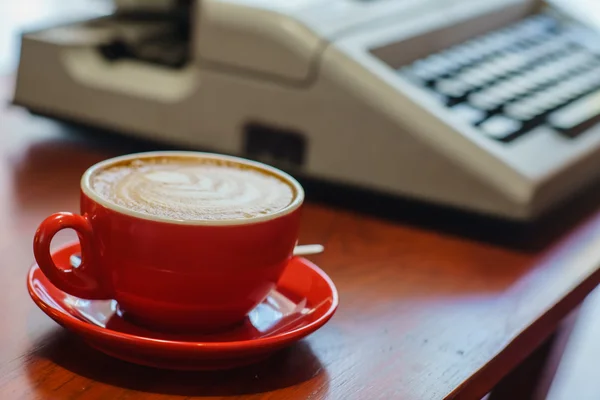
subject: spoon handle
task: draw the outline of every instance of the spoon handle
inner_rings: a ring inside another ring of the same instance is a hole
[[[294,256],[302,256],[318,254],[323,252],[324,251],[324,247],[322,245],[318,244],[311,244],[309,245],[299,245],[295,247],[294,252],[293,251]]]

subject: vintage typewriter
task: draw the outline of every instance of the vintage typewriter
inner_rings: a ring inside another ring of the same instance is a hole
[[[159,1],[118,1],[112,14],[24,33],[14,102],[36,112],[187,147],[234,154],[265,161],[296,174],[376,192],[518,221],[528,221],[555,208],[600,178],[600,36],[592,2],[582,0],[542,2],[531,0],[241,0]]]

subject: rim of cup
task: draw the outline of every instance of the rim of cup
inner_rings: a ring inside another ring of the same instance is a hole
[[[80,184],[83,193],[95,202],[113,211],[140,219],[172,224],[206,226],[229,226],[253,224],[275,219],[291,213],[301,206],[304,200],[304,190],[298,181],[286,172],[263,163],[233,156],[207,152],[185,151],[151,151],[130,154],[111,158],[97,163],[88,168],[82,176]],[[295,196],[292,202],[282,209],[270,214],[241,219],[207,220],[184,220],[152,215],[129,209],[125,207],[111,202],[99,196],[91,187],[90,179],[95,172],[120,162],[144,158],[152,158],[154,157],[178,157],[199,158],[228,161],[252,167],[274,175],[288,183],[295,190]]]

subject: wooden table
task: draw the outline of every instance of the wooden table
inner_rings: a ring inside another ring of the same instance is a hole
[[[25,275],[32,261],[32,235],[41,219],[58,210],[78,211],[78,178],[89,165],[113,155],[145,148],[145,144],[129,140],[124,147],[94,137],[70,134],[71,129],[11,106],[1,106],[0,113],[0,399],[155,399],[194,397],[272,399],[480,399],[552,334],[560,322],[598,283],[600,254],[600,212],[593,211],[571,227],[565,226],[561,235],[537,251],[518,250],[358,213],[309,202],[303,221],[301,243],[324,243],[327,252],[311,258],[330,275],[340,290],[341,306],[332,320],[320,331],[259,365],[221,373],[186,373],[157,370],[121,362],[97,352],[60,327],[33,305],[25,288]],[[0,97],[6,104],[11,93],[12,79],[0,80]],[[71,233],[61,233],[54,241],[58,245],[76,237]]]

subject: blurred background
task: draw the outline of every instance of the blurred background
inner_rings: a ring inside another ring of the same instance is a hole
[[[20,44],[20,35],[23,30],[64,22],[74,19],[104,15],[114,10],[114,3],[110,0],[24,0],[16,2],[0,1],[0,74],[4,75],[15,71],[17,67]]]
[[[387,215],[409,202],[462,213],[497,220],[526,224],[552,214],[597,183],[600,174],[600,4],[592,0],[333,0],[237,1],[150,0],[27,0],[0,4],[0,74],[17,72],[11,102],[20,108],[56,120],[82,125],[89,136],[143,139],[162,147],[190,148],[239,155],[275,165],[308,182],[324,183],[350,201]],[[331,190],[310,190],[317,197],[327,197]],[[353,191],[365,194],[360,201]]]

